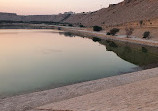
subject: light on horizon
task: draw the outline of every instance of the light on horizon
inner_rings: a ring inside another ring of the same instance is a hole
[[[65,12],[70,11],[77,12],[75,13],[82,12],[86,12],[98,10],[101,8],[108,7],[109,4],[113,3],[117,3],[122,1],[124,0],[77,0],[79,1],[73,0],[0,0],[0,12],[5,12],[16,13],[22,15],[28,15],[39,14],[37,15],[46,14],[56,14]]]

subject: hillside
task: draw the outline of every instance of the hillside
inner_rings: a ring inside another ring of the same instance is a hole
[[[2,13],[1,11],[0,16],[0,21],[22,21],[26,22],[33,21],[40,21],[55,22],[60,22],[64,20],[64,17],[65,19],[68,15],[69,17],[69,14],[65,14],[55,15],[19,15],[12,13]]]
[[[87,14],[77,15],[73,15],[66,20],[65,22],[72,23],[80,23],[86,26],[92,26],[97,25],[110,26],[127,23],[127,22],[131,22],[144,20],[148,20],[158,18],[158,0],[127,0],[130,2],[125,2],[125,1],[118,4],[110,5],[110,7],[109,8],[105,8],[100,10],[93,13]]]
[[[124,1],[118,4],[110,4],[108,8],[104,8],[100,10],[94,12],[88,13],[70,14],[49,15],[37,15],[23,16],[10,13],[0,13],[0,21],[4,20],[19,21],[45,21],[58,22],[69,23],[78,25],[81,24],[85,26],[91,26],[98,25],[107,27],[112,26],[121,25],[132,22],[137,22],[137,25],[139,25],[139,22],[142,21],[153,21],[154,19],[154,24],[150,23],[147,25],[154,25],[158,26],[157,22],[158,14],[158,0],[124,0]]]

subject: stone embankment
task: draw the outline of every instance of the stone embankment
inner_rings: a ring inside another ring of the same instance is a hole
[[[33,111],[42,110],[55,111],[70,110],[79,111],[82,109],[82,111],[88,111],[91,109],[97,109],[93,111],[98,111],[97,107],[98,108],[102,108],[102,104],[105,108],[108,108],[105,103],[109,102],[108,107],[112,106],[113,110],[114,111],[119,111],[117,108],[126,108],[131,107],[133,106],[142,109],[141,105],[143,105],[146,101],[146,107],[149,105],[155,105],[154,108],[158,106],[157,105],[153,103],[156,103],[158,99],[156,99],[157,89],[157,80],[154,80],[158,78],[158,68],[153,68],[155,69],[150,69],[142,71],[135,72],[127,74],[111,77],[101,79],[87,82],[80,83],[72,85],[44,91],[21,95],[19,96],[11,97],[4,99],[0,99],[0,111],[28,111],[32,110]],[[140,99],[138,104],[134,103],[138,99]],[[77,100],[76,101],[70,104],[69,105],[69,101],[75,101],[73,100]],[[131,111],[138,111],[136,110],[128,110]],[[81,108],[86,108],[86,110],[84,110]],[[91,102],[89,104],[89,106],[87,102]],[[106,100],[108,101],[104,103],[103,101],[107,101]],[[122,107],[117,107],[120,105]],[[131,105],[129,102],[130,99]],[[79,99],[77,98],[75,97],[79,97]],[[152,89],[156,88],[155,90]],[[153,81],[153,83],[150,82]],[[94,100],[96,99],[97,101]],[[59,102],[62,101],[64,102]],[[44,105],[46,106],[41,106]],[[50,109],[52,110],[47,110]]]
[[[112,88],[104,90],[86,95],[78,97],[73,98],[68,100],[66,100],[59,102],[50,104],[36,108],[36,109],[40,110],[64,111],[64,110],[71,111],[157,111],[158,109],[158,86],[157,88],[158,82],[158,77],[148,79],[139,81],[133,83],[127,84]]]

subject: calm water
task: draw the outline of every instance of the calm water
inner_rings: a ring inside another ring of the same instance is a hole
[[[56,31],[50,30],[0,30],[0,89],[0,93],[1,97],[4,96],[13,95],[25,92],[31,92],[37,90],[47,89],[61,86],[74,83],[91,80],[117,75],[122,73],[135,71],[139,66],[124,60],[118,56],[119,54],[114,53],[114,50],[108,51],[106,47],[106,44],[92,41],[91,39],[79,37],[71,37],[60,34]]]

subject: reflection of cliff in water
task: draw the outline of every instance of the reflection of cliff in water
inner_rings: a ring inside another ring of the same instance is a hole
[[[158,63],[158,48],[146,47],[144,47],[140,45],[136,45],[128,43],[116,42],[105,40],[103,40],[99,42],[101,44],[106,46],[106,48],[108,51],[112,51],[116,53],[119,57],[131,63],[141,66],[149,65],[150,64],[154,64]]]

